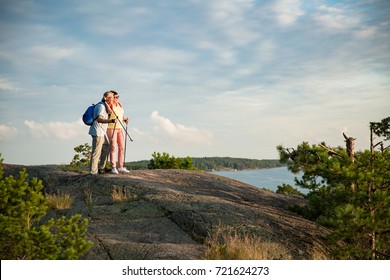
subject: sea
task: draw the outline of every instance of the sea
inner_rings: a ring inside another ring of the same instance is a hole
[[[210,172],[210,173],[222,176],[239,181],[252,185],[256,187],[268,189],[274,192],[276,192],[278,186],[283,184],[288,184],[292,186],[302,193],[307,194],[309,190],[303,189],[296,185],[294,179],[296,177],[300,179],[302,175],[298,173],[299,174],[294,174],[287,169],[287,167],[276,167],[278,168],[258,169],[251,170],[223,171],[214,171]]]

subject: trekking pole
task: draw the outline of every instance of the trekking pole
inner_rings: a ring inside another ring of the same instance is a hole
[[[124,154],[124,159],[123,166],[125,166],[126,160],[125,162],[126,155],[126,151],[127,141],[127,137],[125,137],[125,141]],[[127,135],[128,124],[126,124],[126,130],[125,131]]]
[[[120,123],[122,127],[125,131],[126,135],[128,136],[130,141],[133,142],[133,140],[127,131],[127,130],[124,126],[121,120],[120,121],[117,115],[113,109],[112,112],[113,112]]]
[[[109,142],[109,146],[107,156],[107,160],[108,160],[110,153],[113,140],[115,132],[116,124],[115,122],[114,127],[113,133],[110,140],[107,134],[107,130],[105,133],[105,137],[108,142]]]
[[[115,132],[116,126],[117,123],[115,122],[113,130],[113,135],[112,133],[111,140],[109,142],[109,152],[111,149],[111,145],[113,144],[111,144],[113,140]]]

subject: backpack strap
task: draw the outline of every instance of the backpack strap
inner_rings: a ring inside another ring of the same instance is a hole
[[[99,105],[100,104],[104,106],[103,102],[101,101],[99,102],[95,105],[95,107]],[[99,115],[98,114],[95,118],[94,116],[93,122],[94,122],[98,119]],[[94,113],[95,115],[95,110]]]

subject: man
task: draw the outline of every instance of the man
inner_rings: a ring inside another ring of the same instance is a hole
[[[123,122],[128,124],[128,118],[124,116],[124,110],[122,105],[119,101],[119,95],[117,92],[113,92],[113,101],[109,104],[113,114],[110,115],[110,119],[117,119],[120,123],[109,123],[107,131],[107,135],[110,140],[110,161],[112,169],[111,173],[115,174],[122,173],[130,173],[124,166],[125,140],[123,131],[124,127]]]
[[[109,142],[106,135],[107,128],[109,123],[116,123],[118,119],[109,119],[109,114],[112,114],[109,106],[112,102],[113,98],[113,91],[106,91],[103,96],[102,101],[97,104],[94,109],[94,121],[89,130],[89,133],[92,137],[92,150],[90,164],[90,174],[100,174],[104,173],[106,163],[109,151]],[[99,162],[100,157],[100,168],[98,168]]]

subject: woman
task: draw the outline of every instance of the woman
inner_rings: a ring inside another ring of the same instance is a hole
[[[111,104],[110,104],[112,112],[110,115],[110,119],[118,119],[118,123],[109,123],[107,131],[107,135],[110,140],[110,161],[112,169],[111,173],[115,174],[122,173],[130,173],[124,166],[124,150],[125,142],[123,130],[123,122],[128,123],[128,118],[124,118],[124,110],[122,105],[119,101],[119,94],[112,90],[113,94],[113,99]]]

